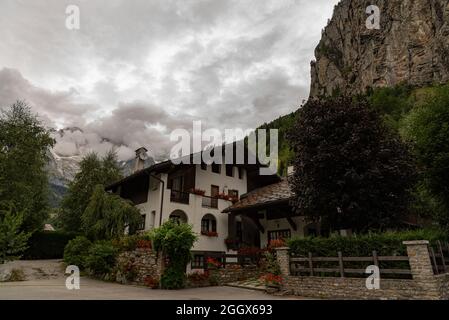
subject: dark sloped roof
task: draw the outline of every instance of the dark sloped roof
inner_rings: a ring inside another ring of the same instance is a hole
[[[279,182],[268,185],[254,190],[242,196],[240,200],[234,204],[223,211],[224,213],[228,212],[239,211],[244,209],[266,205],[273,204],[281,202],[288,202],[292,198],[293,194],[289,186],[288,181],[285,177]]]

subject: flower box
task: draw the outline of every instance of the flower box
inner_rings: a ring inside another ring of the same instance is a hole
[[[197,189],[193,188],[195,189],[191,189],[191,193],[198,195],[204,196],[206,192],[204,192],[206,191],[201,189]]]
[[[214,231],[201,231],[201,234],[205,236],[212,237],[218,237],[218,233]]]

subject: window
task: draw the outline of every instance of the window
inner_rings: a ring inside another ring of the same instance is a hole
[[[282,230],[268,231],[268,242],[272,241],[273,240],[287,239],[291,238],[291,231],[288,229],[284,230]]]
[[[214,198],[218,196],[219,192],[219,186],[213,185],[211,185],[211,197]]]
[[[202,218],[201,223],[201,233],[203,234],[216,233],[217,231],[217,225],[215,217],[211,214],[207,214]]]
[[[207,164],[202,162],[201,165],[201,169],[203,170],[207,170]]]
[[[233,171],[234,167],[231,165],[226,165],[226,176],[233,177]]]
[[[191,265],[192,270],[193,269],[200,269],[204,268],[204,255],[200,254],[195,254],[193,257]]]
[[[220,174],[221,172],[221,166],[222,165],[218,164],[213,163],[212,166],[212,172],[215,173]]]
[[[244,173],[244,169],[242,167],[238,167],[238,171],[239,179],[243,179]]]
[[[141,223],[138,228],[138,230],[145,230],[146,220],[146,216],[145,214],[140,216],[142,217]]]
[[[183,223],[188,223],[187,216],[184,211],[180,210],[175,210],[170,214],[169,219],[178,223],[178,224]]]
[[[182,191],[183,189],[183,178],[182,176],[178,176],[178,177],[173,178],[171,182],[171,189],[175,191]]]

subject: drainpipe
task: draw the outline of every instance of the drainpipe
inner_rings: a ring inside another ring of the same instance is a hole
[[[149,175],[160,182],[162,186],[161,198],[160,213],[159,226],[163,225],[162,224],[163,205],[164,199],[165,186],[165,182],[163,180],[156,176],[150,173],[149,174]]]

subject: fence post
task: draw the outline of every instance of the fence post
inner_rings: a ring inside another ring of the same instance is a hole
[[[281,274],[283,276],[289,276],[290,274],[290,257],[289,252],[290,248],[288,247],[277,247],[279,248],[275,248],[276,252],[276,258],[280,268]]]
[[[441,296],[439,290],[437,281],[435,277],[428,246],[429,246],[429,241],[425,240],[419,240],[415,241],[404,241],[403,243],[407,248],[407,254],[409,258],[409,262],[413,280],[415,280],[425,296],[424,299],[439,299]]]

